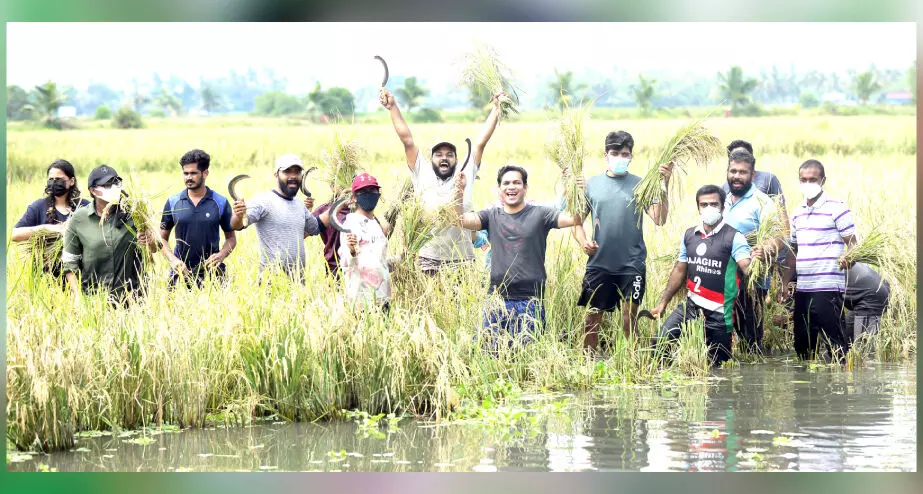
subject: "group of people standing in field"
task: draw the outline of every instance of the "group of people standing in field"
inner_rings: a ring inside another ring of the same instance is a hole
[[[160,239],[138,228],[122,207],[122,179],[113,168],[103,164],[90,171],[87,187],[91,201],[81,198],[72,164],[60,159],[49,165],[45,196],[31,204],[13,230],[12,240],[23,242],[42,229],[63,235],[62,264],[49,269],[66,280],[76,296],[103,288],[120,301],[142,289],[142,250],[160,251],[170,264],[170,284],[196,285],[226,277],[225,260],[237,246],[236,232],[254,226],[260,244],[260,278],[269,270],[282,270],[296,281],[303,280],[306,264],[305,237],[320,235],[329,274],[341,277],[348,302],[387,309],[391,296],[390,273],[395,260],[388,256],[388,224],[375,214],[382,190],[377,178],[364,172],[353,179],[349,196],[356,211],[339,210],[335,219],[344,231],[333,228],[330,202],[315,209],[313,197],[297,201],[305,166],[296,155],[280,155],[272,168],[277,187],[244,200],[230,201],[206,185],[211,157],[202,150],[190,150],[179,159],[186,189],[168,198],[161,214]],[[653,342],[676,339],[689,321],[702,318],[710,357],[716,365],[730,358],[733,333],[744,339],[752,352],[764,352],[762,315],[771,279],[755,280],[755,290],[742,289],[752,259],[774,260],[782,277],[779,298],[793,313],[795,350],[803,359],[814,355],[822,335],[841,358],[857,335],[878,330],[890,287],[867,265],[845,265],[842,254],[856,243],[854,218],[846,204],[826,194],[824,165],[810,158],[797,169],[803,199],[789,218],[779,181],[774,174],[757,170],[753,147],[740,139],[728,146],[727,184],[701,186],[694,197],[700,220],[679,238],[678,257],[661,297],[648,314],[655,319],[665,316]],[[587,308],[583,330],[585,347],[595,350],[606,343],[599,335],[605,313],[620,310],[622,328],[627,338],[635,337],[639,311],[647,286],[647,252],[643,231],[643,214],[662,227],[670,209],[666,195],[645,211],[637,213],[633,200],[640,177],[628,172],[635,142],[628,132],[614,131],[605,136],[599,175],[577,178],[589,206],[588,219],[564,212],[563,199],[542,205],[527,200],[529,174],[522,166],[504,165],[497,173],[500,201],[475,213],[472,202],[475,183],[485,149],[499,121],[502,92],[493,97],[493,107],[472,149],[471,162],[460,168],[456,145],[441,139],[429,148],[429,159],[413,137],[392,94],[382,88],[379,101],[388,112],[403,147],[414,191],[429,210],[453,205],[459,222],[437,233],[418,253],[418,268],[429,276],[473,263],[475,245],[490,244],[490,292],[499,295],[504,306],[483,310],[483,327],[527,340],[544,324],[545,258],[549,230],[572,227],[573,237],[588,257],[578,305]],[[751,248],[745,237],[771,214],[780,214],[789,231]],[[668,315],[668,304],[684,285],[688,296]],[[663,163],[658,168],[665,182],[671,179],[673,163]],[[843,321],[844,306],[850,310],[850,326]],[[175,249],[169,249],[170,234],[175,231]],[[589,218],[592,236],[583,228]]]

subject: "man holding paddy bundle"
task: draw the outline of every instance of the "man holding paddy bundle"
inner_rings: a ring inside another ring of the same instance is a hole
[[[723,213],[724,221],[743,235],[757,235],[757,231],[764,222],[764,228],[771,228],[773,223],[779,226],[778,233],[769,238],[763,239],[763,245],[754,245],[754,256],[764,260],[769,256],[775,257],[787,232],[787,223],[783,220],[772,199],[754,185],[755,169],[755,157],[745,149],[738,148],[731,152],[728,159],[727,178],[730,194],[727,195]],[[736,333],[747,341],[750,351],[763,353],[763,312],[764,300],[770,286],[770,279],[767,275],[764,279],[754,280],[752,290],[740,290],[734,305],[734,325]],[[792,261],[790,257],[785,262]]]
[[[579,218],[573,232],[574,237],[589,257],[578,305],[590,307],[585,320],[584,343],[587,348],[595,349],[599,346],[598,335],[604,312],[613,312],[617,306],[621,312],[624,335],[629,338],[637,324],[637,312],[646,288],[646,247],[643,235],[643,217],[634,206],[634,191],[642,178],[628,172],[634,142],[632,136],[623,130],[608,133],[605,139],[604,156],[607,167],[605,172],[586,181],[586,195],[593,226],[593,240],[588,239],[583,226],[583,219]],[[664,225],[668,212],[668,200],[664,197],[646,210],[656,226]],[[660,164],[659,170],[665,181],[669,182],[674,164]]]
[[[137,232],[138,227],[120,204],[123,194],[121,186],[122,180],[113,168],[102,164],[92,170],[88,179],[88,189],[94,200],[91,206],[80,208],[73,213],[65,231],[62,258],[64,274],[75,295],[94,292],[101,288],[109,291],[112,303],[125,302],[142,288],[143,247],[155,252],[160,246],[155,236],[146,231]]]
[[[684,325],[699,317],[704,316],[705,339],[712,364],[717,365],[731,358],[732,311],[740,284],[739,273],[748,274],[751,252],[744,236],[724,220],[722,212],[727,197],[722,189],[714,185],[705,185],[696,192],[696,201],[702,223],[686,230],[680,243],[679,256],[660,301],[650,312],[654,318],[659,318],[672,298],[684,283],[688,291],[687,299],[668,316],[651,342],[655,347],[659,339],[672,341],[680,337]]]
[[[801,359],[807,359],[815,354],[820,333],[833,345],[832,351],[839,352],[838,359],[844,361],[849,345],[843,331],[841,317],[844,305],[843,296],[846,286],[846,263],[842,258],[845,252],[856,244],[855,227],[852,213],[843,202],[829,198],[822,188],[826,182],[824,166],[817,160],[811,159],[804,162],[799,169],[799,182],[805,201],[797,209],[792,218],[791,243],[796,256],[797,285],[794,296],[794,346]],[[783,279],[783,297],[787,295],[791,274],[789,270]]]
[[[543,295],[546,277],[545,262],[547,235],[551,229],[571,227],[577,223],[577,218],[551,207],[527,204],[525,198],[528,187],[528,173],[521,166],[507,165],[499,170],[497,177],[503,203],[502,208],[490,206],[477,213],[464,211],[462,204],[463,192],[466,188],[466,177],[461,176],[455,185],[455,198],[461,226],[469,230],[486,230],[492,249],[492,259],[490,271],[490,293],[498,293],[503,300],[503,307],[497,310],[485,310],[483,326],[494,332],[504,331],[524,342],[530,341],[537,322],[544,323]]]
[[[393,96],[387,89],[382,88],[380,98],[381,105],[389,111],[395,130],[403,145],[415,193],[421,196],[424,206],[432,211],[453,201],[453,178],[460,179],[463,175],[467,184],[463,198],[463,209],[471,212],[474,181],[481,163],[484,150],[499,121],[501,110],[501,101],[508,96],[502,91],[493,96],[493,106],[481,133],[474,144],[472,162],[458,173],[457,147],[449,141],[438,141],[431,148],[432,152],[430,162],[425,159],[420,148],[416,144],[408,126]],[[444,229],[422,247],[418,257],[421,271],[431,275],[435,274],[442,268],[474,260],[472,233],[455,226]]]
[[[317,235],[320,231],[320,221],[316,218],[302,201],[296,201],[295,197],[301,187],[302,173],[304,168],[301,160],[292,153],[278,157],[274,166],[274,175],[278,184],[275,189],[254,196],[248,203],[241,199],[234,202],[231,225],[234,230],[242,230],[251,224],[255,224],[260,245],[260,274],[261,280],[267,269],[278,268],[294,279],[304,282],[305,255],[304,238],[311,235]]]
[[[236,235],[231,226],[231,208],[227,199],[205,185],[209,172],[210,156],[202,150],[194,149],[184,154],[179,161],[183,174],[186,189],[168,198],[165,204],[161,218],[161,236],[164,242],[162,253],[170,263],[171,267],[169,284],[172,288],[182,275],[188,286],[201,286],[210,271],[219,279],[225,279],[225,266],[223,262],[236,246]],[[169,250],[169,236],[176,227],[176,246],[174,251]],[[223,231],[225,240],[223,247],[219,248],[219,231]]]

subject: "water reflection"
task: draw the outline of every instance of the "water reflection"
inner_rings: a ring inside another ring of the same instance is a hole
[[[155,433],[139,440],[139,433],[78,439],[74,451],[29,457],[15,454],[7,470],[34,470],[43,465],[62,471],[200,471],[212,470],[359,471],[665,471],[669,470],[702,471],[775,470],[826,471],[830,470],[916,470],[916,379],[914,366],[875,365],[852,373],[809,368],[792,362],[776,362],[718,371],[708,382],[685,385],[602,389],[576,395],[550,394],[527,396],[507,409],[496,410],[485,420],[442,424],[405,420],[398,431],[370,434],[351,423],[315,424],[279,424]]]

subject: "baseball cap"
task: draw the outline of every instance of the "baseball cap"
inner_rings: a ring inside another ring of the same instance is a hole
[[[277,158],[274,171],[279,172],[277,171],[285,170],[293,166],[297,166],[304,169],[303,164],[299,157],[293,154],[285,154]]]
[[[367,173],[363,173],[358,175],[353,179],[351,189],[353,193],[359,190],[370,187],[380,188],[376,178]]]
[[[88,188],[104,185],[109,181],[114,178],[122,180],[114,169],[107,165],[103,164],[93,169],[90,173],[88,179]]]
[[[436,149],[442,146],[447,146],[451,148],[453,152],[457,154],[457,150],[455,145],[448,141],[437,141],[437,143],[436,144],[432,146],[431,151],[432,152],[434,153]]]

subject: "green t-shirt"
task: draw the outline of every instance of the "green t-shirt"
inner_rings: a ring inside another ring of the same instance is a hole
[[[617,177],[611,177],[604,173],[593,177],[587,181],[586,196],[590,209],[594,240],[598,243],[599,247],[593,256],[588,257],[587,269],[604,271],[613,274],[645,274],[646,260],[646,248],[643,236],[642,214],[636,213],[633,200],[635,188],[642,179],[631,173]]]
[[[62,256],[63,272],[73,272],[79,275],[84,293],[91,292],[100,287],[108,288],[116,297],[140,287],[140,275],[142,267],[142,249],[137,243],[134,224],[130,218],[124,222],[114,215],[110,217],[100,225],[100,217],[91,203],[86,207],[78,209],[73,213],[64,235],[64,244]]]

